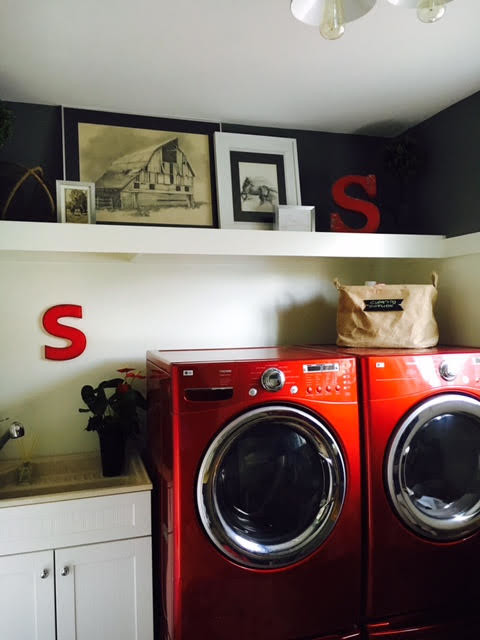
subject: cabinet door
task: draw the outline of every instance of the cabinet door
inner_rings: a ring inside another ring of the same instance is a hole
[[[55,552],[56,578],[57,626],[57,640],[153,640],[151,538],[147,537],[62,549]]]
[[[55,640],[55,608],[54,585],[54,564],[52,551],[30,553],[0,557],[0,639],[5,640]]]

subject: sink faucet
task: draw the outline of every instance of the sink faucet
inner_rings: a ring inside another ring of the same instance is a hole
[[[22,424],[16,421],[15,420],[0,438],[0,451],[10,439],[16,439],[21,437],[25,435],[25,430]]]

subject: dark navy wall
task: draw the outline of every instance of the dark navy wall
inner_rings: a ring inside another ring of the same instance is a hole
[[[30,169],[40,166],[43,171],[44,179],[55,201],[55,179],[63,179],[63,163],[60,107],[22,103],[4,102],[5,106],[13,113],[14,117],[12,136],[0,150],[0,212],[6,199],[21,172],[20,166],[17,171],[13,164],[17,164]],[[34,179],[29,178],[23,187],[19,190],[7,212],[7,219],[38,221],[52,221],[51,209],[42,189]]]
[[[341,213],[345,222],[353,227],[360,227],[366,222],[362,215],[343,211],[334,205],[331,196],[331,187],[335,181],[346,174],[377,174],[378,192],[375,202],[381,211],[381,225],[379,231],[387,233],[408,232],[412,229],[399,218],[394,178],[385,171],[383,159],[385,144],[385,139],[358,135],[335,134],[300,130],[291,130],[272,128],[246,127],[233,124],[223,124],[222,131],[297,138],[302,204],[317,206],[317,230],[325,231],[329,229],[330,214],[335,211]],[[19,103],[5,103],[15,115],[13,135],[4,148],[0,149],[0,161],[13,162],[28,167],[41,166],[55,198],[55,179],[63,179],[63,169],[60,107]],[[29,189],[25,191],[7,217],[11,219],[38,220],[51,220],[51,215],[38,202],[38,190]],[[367,195],[360,189],[350,191],[350,195],[365,199]],[[0,174],[0,204],[2,199],[2,180]]]
[[[222,124],[222,131],[237,133],[278,136],[295,138],[297,142],[301,192],[303,205],[316,205],[317,231],[329,231],[330,214],[335,211],[341,213],[345,223],[353,227],[359,227],[365,225],[365,219],[362,215],[345,212],[335,205],[331,196],[331,188],[335,181],[345,175],[352,174],[365,175],[374,173],[377,177],[377,198],[373,201],[379,207],[381,214],[381,225],[379,231],[385,233],[410,232],[410,221],[401,219],[396,194],[396,179],[386,169],[384,159],[387,140],[383,138],[358,135],[339,134],[300,130],[252,127],[230,124]],[[369,199],[362,189],[351,188],[348,194],[363,199]]]
[[[410,198],[411,207],[415,207],[419,233],[445,234],[451,236],[480,231],[480,216],[478,212],[480,201],[480,92],[448,108],[412,129],[410,133],[426,152],[425,164]]]
[[[375,201],[381,212],[381,225],[379,231],[385,233],[416,233],[458,235],[480,230],[480,216],[476,216],[476,207],[480,199],[480,185],[478,151],[480,144],[480,92],[445,110],[409,131],[408,135],[414,140],[420,160],[418,170],[405,184],[386,167],[386,151],[393,146],[390,138],[247,126],[232,124],[222,124],[222,131],[251,134],[293,137],[297,140],[302,202],[307,205],[315,205],[317,214],[317,230],[328,231],[330,214],[335,211],[341,213],[344,221],[352,227],[362,226],[365,221],[362,215],[342,211],[332,202],[331,187],[336,180],[347,174],[376,174],[378,191]],[[60,107],[19,103],[5,103],[15,115],[13,136],[0,151],[0,162],[18,163],[27,167],[41,166],[55,198],[55,179],[63,179],[63,164]],[[51,214],[43,204],[39,206],[38,191],[30,187],[17,202],[9,219],[51,220]],[[365,193],[360,189],[350,191],[350,195],[366,199]],[[2,200],[2,179],[0,174],[0,205]]]

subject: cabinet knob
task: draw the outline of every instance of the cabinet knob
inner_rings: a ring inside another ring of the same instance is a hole
[[[68,566],[64,566],[61,570],[60,572],[61,576],[67,576],[69,574],[69,570],[70,571]]]
[[[41,579],[45,579],[47,578],[49,574],[49,570],[47,569],[43,569],[41,572],[40,577]]]

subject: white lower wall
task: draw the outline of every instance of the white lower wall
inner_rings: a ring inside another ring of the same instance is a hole
[[[475,254],[448,259],[443,261],[439,269],[439,276],[444,294],[439,302],[439,312],[441,317],[443,336],[446,344],[456,344],[480,347],[480,254]]]
[[[4,259],[0,264],[1,335],[2,339],[0,401],[0,417],[16,418],[37,435],[36,455],[94,450],[98,448],[97,435],[83,431],[89,414],[79,414],[81,387],[115,376],[117,367],[130,366],[145,370],[145,351],[156,348],[185,348],[254,346],[301,343],[333,343],[336,337],[335,324],[337,293],[332,281],[337,275],[343,283],[359,284],[366,280],[390,282],[428,282],[432,269],[439,272],[439,299],[437,310],[441,343],[480,346],[480,306],[477,280],[480,264],[480,256],[476,255],[442,261],[423,260],[279,258],[191,257],[169,256],[132,262],[119,258],[93,259],[69,258],[68,262],[13,261]],[[43,359],[43,345],[63,346],[64,342],[45,333],[41,324],[42,314],[51,306],[62,303],[80,304],[83,308],[83,318],[67,320],[69,324],[81,328],[87,336],[87,349],[79,358],[63,362]],[[0,453],[0,457],[19,457],[21,441],[9,443]]]
[[[438,275],[438,299],[435,312],[439,326],[441,344],[480,347],[480,286],[479,282],[480,266],[480,254],[473,254],[464,256],[439,260],[379,260],[377,266],[384,282],[408,282],[427,283],[431,272],[436,271]]]
[[[8,416],[24,422],[27,430],[37,432],[36,455],[94,450],[98,447],[97,434],[83,431],[89,415],[77,413],[81,406],[80,389],[85,384],[97,385],[100,381],[115,376],[117,367],[130,366],[145,370],[145,351],[153,348],[187,348],[272,345],[297,343],[334,342],[337,292],[331,281],[336,276],[347,282],[360,282],[374,277],[375,261],[363,260],[292,258],[193,258],[173,256],[135,262],[118,259],[87,261],[73,258],[67,262],[0,261],[0,282],[2,353],[2,383],[0,387],[0,418]],[[48,361],[43,358],[43,345],[63,346],[64,342],[45,333],[41,324],[42,315],[49,307],[62,303],[77,304],[83,306],[83,319],[68,319],[68,324],[80,328],[87,336],[87,349],[80,357],[69,361]],[[9,443],[0,453],[0,457],[17,457],[23,441]]]

